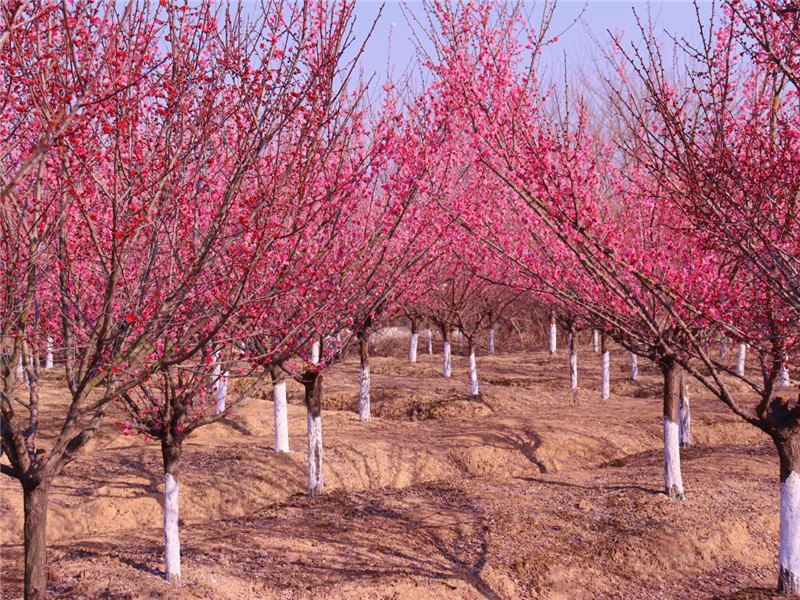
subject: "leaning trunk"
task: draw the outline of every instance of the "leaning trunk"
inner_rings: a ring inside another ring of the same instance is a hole
[[[448,328],[442,328],[443,342],[443,366],[442,377],[451,377],[451,352],[450,333]]]
[[[176,587],[181,585],[181,563],[179,529],[179,465],[181,453],[181,440],[167,435],[162,441],[162,453],[165,485],[164,490],[164,528],[165,550],[165,576],[168,582]]]
[[[577,359],[577,354],[575,346],[575,333],[574,328],[571,328],[568,337],[569,371],[570,369],[570,389],[578,389],[578,384]]]
[[[49,484],[41,484],[31,488],[23,486],[24,516],[24,600],[44,600],[46,596],[47,573],[46,564],[46,533]]]
[[[271,376],[273,384],[274,417],[275,429],[275,452],[289,452],[288,410],[287,406],[286,385],[285,374],[281,368],[277,366],[273,366],[271,370]]]
[[[308,440],[308,495],[313,497],[324,493],[322,428],[321,417],[322,373],[308,371],[304,374],[303,381],[305,389],[305,398],[307,410]]]
[[[371,421],[370,406],[370,388],[369,349],[369,340],[366,334],[360,341],[360,377],[359,400],[359,419],[362,423]]]
[[[680,465],[680,428],[679,423],[680,415],[681,369],[672,358],[661,358],[660,364],[664,379],[663,417],[664,425],[664,467],[666,492],[670,498],[683,499],[684,495]]]
[[[606,335],[602,333],[601,338],[601,399],[608,399],[610,396],[610,357]]]
[[[472,337],[468,337],[469,364],[469,368],[471,388],[471,396],[479,395],[479,385],[477,373],[477,369],[475,352],[475,348]]]

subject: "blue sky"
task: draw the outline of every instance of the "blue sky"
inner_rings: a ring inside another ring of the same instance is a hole
[[[559,35],[559,41],[551,47],[542,64],[554,77],[559,77],[566,57],[570,70],[595,73],[594,58],[603,56],[595,41],[608,44],[608,30],[625,33],[625,39],[634,42],[641,41],[634,14],[634,9],[644,21],[648,18],[648,11],[657,32],[668,32],[679,37],[696,39],[697,24],[694,3],[684,0],[664,0],[649,2],[628,2],[597,0],[582,1],[562,0],[558,2],[551,29],[554,35]],[[397,78],[414,57],[414,46],[411,29],[402,10],[417,13],[421,12],[421,2],[400,2],[396,0],[385,3],[382,15],[368,44],[362,62],[366,72],[377,72],[379,80],[384,80],[388,59]],[[357,34],[362,40],[375,18],[382,3],[375,0],[356,0]],[[710,12],[711,2],[699,2],[700,9],[706,16]],[[582,20],[572,24],[579,15]]]

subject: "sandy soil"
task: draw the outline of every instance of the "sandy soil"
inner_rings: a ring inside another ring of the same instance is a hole
[[[682,453],[687,501],[670,501],[662,492],[660,375],[655,367],[640,360],[640,382],[627,380],[628,357],[619,350],[612,359],[612,398],[599,401],[599,356],[583,346],[580,356],[580,391],[570,392],[564,352],[552,359],[544,353],[479,356],[482,397],[470,399],[466,357],[455,357],[452,379],[439,377],[440,357],[423,354],[415,366],[393,357],[372,358],[374,422],[364,425],[356,419],[358,367],[353,359],[335,367],[326,379],[324,426],[326,496],[309,501],[306,497],[305,415],[299,384],[289,389],[292,454],[274,454],[270,390],[240,406],[228,421],[202,429],[186,444],[181,479],[182,543],[184,586],[174,591],[162,579],[161,493],[163,478],[158,447],[106,427],[80,459],[69,465],[53,490],[49,518],[50,593],[52,598],[301,599],[423,599],[770,598],[777,575],[778,507],[777,455],[767,437],[736,419],[727,409],[692,386],[694,447]],[[1,479],[2,599],[21,597],[21,492],[15,480]],[[45,383],[43,396],[52,406],[61,402],[59,383],[54,380]]]

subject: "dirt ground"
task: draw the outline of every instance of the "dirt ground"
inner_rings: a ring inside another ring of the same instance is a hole
[[[227,421],[202,429],[186,443],[181,476],[181,532],[184,586],[175,591],[163,581],[161,510],[163,477],[158,447],[107,426],[78,461],[68,466],[52,491],[49,518],[50,598],[174,599],[464,599],[715,598],[740,600],[771,597],[777,577],[779,489],[777,456],[769,439],[692,385],[694,447],[681,452],[686,501],[670,501],[663,492],[660,372],[640,359],[640,382],[628,380],[628,356],[618,349],[612,355],[612,398],[599,400],[599,355],[584,345],[580,350],[580,391],[570,391],[564,350],[553,359],[543,352],[478,356],[482,397],[470,399],[466,356],[456,356],[451,380],[440,377],[440,356],[421,353],[417,365],[392,356],[372,358],[373,423],[357,422],[358,366],[354,358],[333,368],[326,378],[324,423],[326,496],[306,499],[305,413],[299,385],[289,384],[291,454],[273,453],[273,408],[268,389],[239,407]],[[21,491],[15,480],[1,479],[2,599],[21,598]],[[62,397],[56,380],[44,384],[43,399],[55,405]]]

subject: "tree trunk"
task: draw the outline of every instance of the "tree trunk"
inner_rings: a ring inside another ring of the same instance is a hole
[[[578,389],[578,383],[577,360],[578,362],[577,352],[575,346],[575,331],[571,327],[568,337],[569,371],[570,369],[570,389]]]
[[[412,318],[411,323],[411,336],[409,350],[409,363],[417,363],[418,339],[418,324],[416,320]]]
[[[784,358],[781,363],[779,375],[779,379],[780,387],[788,387],[790,384],[790,380],[789,373],[786,362],[786,358]]]
[[[549,351],[551,355],[555,355],[557,348],[557,329],[556,322],[555,313],[551,312],[550,314],[549,333]]]
[[[362,423],[371,421],[370,406],[370,388],[369,349],[369,336],[365,335],[360,340],[360,377],[359,400],[359,419]]]
[[[778,397],[771,402],[769,420],[776,425],[776,430],[772,437],[778,451],[780,463],[780,493],[781,501],[778,593],[790,595],[800,594],[800,430],[797,426],[797,408],[792,408],[786,398]]]
[[[216,385],[216,414],[221,414],[225,412],[226,408],[227,387],[228,377],[228,372],[220,370]]]
[[[312,341],[311,356],[311,363],[315,365],[320,362],[320,344],[319,340]]]
[[[630,354],[631,370],[631,381],[638,381],[638,358],[635,353],[631,352]]]
[[[428,343],[427,347],[429,356],[433,354],[432,335],[432,331],[430,327],[428,327],[427,330],[427,335]]]
[[[495,353],[495,330],[492,326],[489,331],[489,339],[488,350],[489,354],[494,355]]]
[[[30,488],[23,486],[24,515],[24,594],[25,600],[44,600],[46,596],[47,574],[46,547],[46,534],[49,484],[43,484]]]
[[[688,383],[688,377],[685,371],[682,369],[680,383],[680,405],[679,409],[680,427],[679,437],[681,448],[689,448],[691,445],[691,416]]]
[[[607,336],[605,334],[601,334],[601,399],[608,399],[610,395],[610,357],[607,340]]]
[[[44,368],[48,370],[53,368],[53,338],[49,336],[47,337],[46,346],[45,363]]]
[[[727,337],[723,335],[720,340],[720,344],[719,355],[720,359],[724,360],[726,358],[727,354]]]
[[[599,353],[599,334],[597,330],[593,328],[592,335],[593,351],[597,353],[598,351]]]
[[[469,364],[469,369],[471,388],[471,395],[475,396],[479,394],[479,383],[477,373],[477,369],[475,351],[474,343],[472,337],[468,337]]]
[[[451,377],[451,351],[450,334],[449,329],[446,327],[442,328],[443,342],[443,366],[442,377]]]
[[[680,430],[679,421],[680,417],[681,369],[672,358],[661,358],[659,362],[664,379],[663,417],[664,423],[664,467],[666,492],[671,499],[684,499],[684,494],[680,466],[679,437]]]
[[[736,373],[739,377],[744,376],[745,372],[746,353],[747,349],[747,344],[741,342],[738,346],[738,353]]]
[[[173,437],[169,434],[161,440],[165,483],[164,494],[164,527],[165,549],[165,577],[169,583],[175,586],[181,586],[181,563],[179,529],[179,467],[181,452],[181,440]]]
[[[322,374],[306,370],[303,377],[303,384],[305,388],[305,398],[307,409],[308,441],[308,495],[313,497],[324,493],[322,428],[321,418]]]
[[[272,367],[270,372],[273,384],[274,417],[275,429],[275,452],[290,452],[289,439],[288,416],[285,372],[277,365]]]

